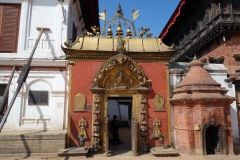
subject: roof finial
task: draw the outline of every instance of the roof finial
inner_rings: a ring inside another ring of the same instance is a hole
[[[117,17],[122,17],[123,15],[123,11],[122,11],[120,3],[118,3],[118,6],[117,11],[115,15]]]
[[[128,26],[127,33],[126,34],[127,38],[132,38],[132,35],[129,24]]]
[[[122,36],[123,34],[123,30],[122,30],[120,21],[118,21],[118,26],[116,32],[116,36]]]
[[[193,60],[197,60],[196,53],[194,53],[194,57]]]

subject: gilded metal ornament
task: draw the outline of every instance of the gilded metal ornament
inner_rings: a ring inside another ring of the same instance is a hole
[[[111,79],[116,79],[116,76],[118,76],[118,79],[121,78],[122,74],[126,75],[124,79],[122,79],[122,86],[124,86],[129,89],[132,88],[144,87],[149,88],[149,81],[142,69],[134,60],[127,56],[121,53],[120,53],[106,61],[104,65],[100,68],[95,76],[93,83],[94,87],[111,89],[115,88],[119,85],[115,83],[113,85],[113,80]]]
[[[80,121],[79,119],[79,128],[78,137],[88,138],[87,137],[87,131],[86,133],[87,122],[85,118],[83,116]]]

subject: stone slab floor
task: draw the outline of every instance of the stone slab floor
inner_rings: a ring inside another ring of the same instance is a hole
[[[139,156],[132,156],[131,149],[131,130],[128,128],[121,128],[119,132],[120,138],[124,143],[118,145],[114,145],[110,144],[109,148],[112,152],[111,156],[107,157],[106,158],[105,153],[101,153],[95,154],[90,153],[88,157],[67,157],[47,156],[35,156],[27,157],[24,155],[20,155],[12,157],[0,157],[0,160],[52,160],[77,160],[82,159],[97,160],[127,160],[157,160],[229,160],[240,160],[240,144],[234,146],[235,151],[234,149],[236,155],[217,155],[203,156],[199,156],[183,154],[181,153],[179,156],[175,157],[157,157],[153,156],[150,152],[144,153],[146,152],[141,152],[140,151]]]

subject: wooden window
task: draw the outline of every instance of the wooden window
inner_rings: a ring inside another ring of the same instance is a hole
[[[48,91],[29,91],[28,101],[28,105],[48,105]]]
[[[20,12],[20,5],[14,4],[0,4],[0,52],[15,52],[17,51],[17,47],[19,26]]]

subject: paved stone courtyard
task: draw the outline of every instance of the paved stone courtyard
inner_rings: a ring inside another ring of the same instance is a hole
[[[90,153],[87,158],[82,156],[70,157],[61,157],[49,155],[50,156],[37,156],[33,154],[30,155],[30,157],[25,154],[17,155],[15,155],[11,157],[0,157],[0,160],[51,160],[75,160],[79,159],[100,160],[105,160],[109,159],[118,160],[135,160],[133,159],[142,160],[153,160],[157,159],[164,160],[229,160],[240,160],[240,144],[234,146],[234,151],[236,155],[215,155],[203,156],[189,155],[180,153],[180,155],[175,157],[156,157],[149,152],[139,152],[139,156],[132,156],[131,147],[130,129],[128,128],[123,128],[119,131],[120,135],[120,139],[125,143],[115,146],[110,144],[109,148],[112,152],[111,156],[107,157],[106,158],[105,153],[98,153],[98,154],[90,152]]]
[[[130,154],[132,153],[123,153],[125,154],[110,156],[112,157],[106,157],[105,154],[97,154],[93,156],[87,157],[89,158],[83,157],[55,157],[51,156],[47,157],[34,157],[36,156],[30,157],[21,156],[13,157],[0,157],[1,160],[20,160],[24,159],[31,160],[75,160],[80,159],[99,160],[105,160],[109,159],[118,160],[132,160],[136,159],[141,160],[153,160],[157,159],[166,160],[228,160],[226,159],[234,160],[238,160],[240,159],[240,155],[232,155],[222,156],[218,155],[206,156],[200,156],[181,154],[180,156],[176,157],[155,157],[150,153],[140,155],[135,157]]]

